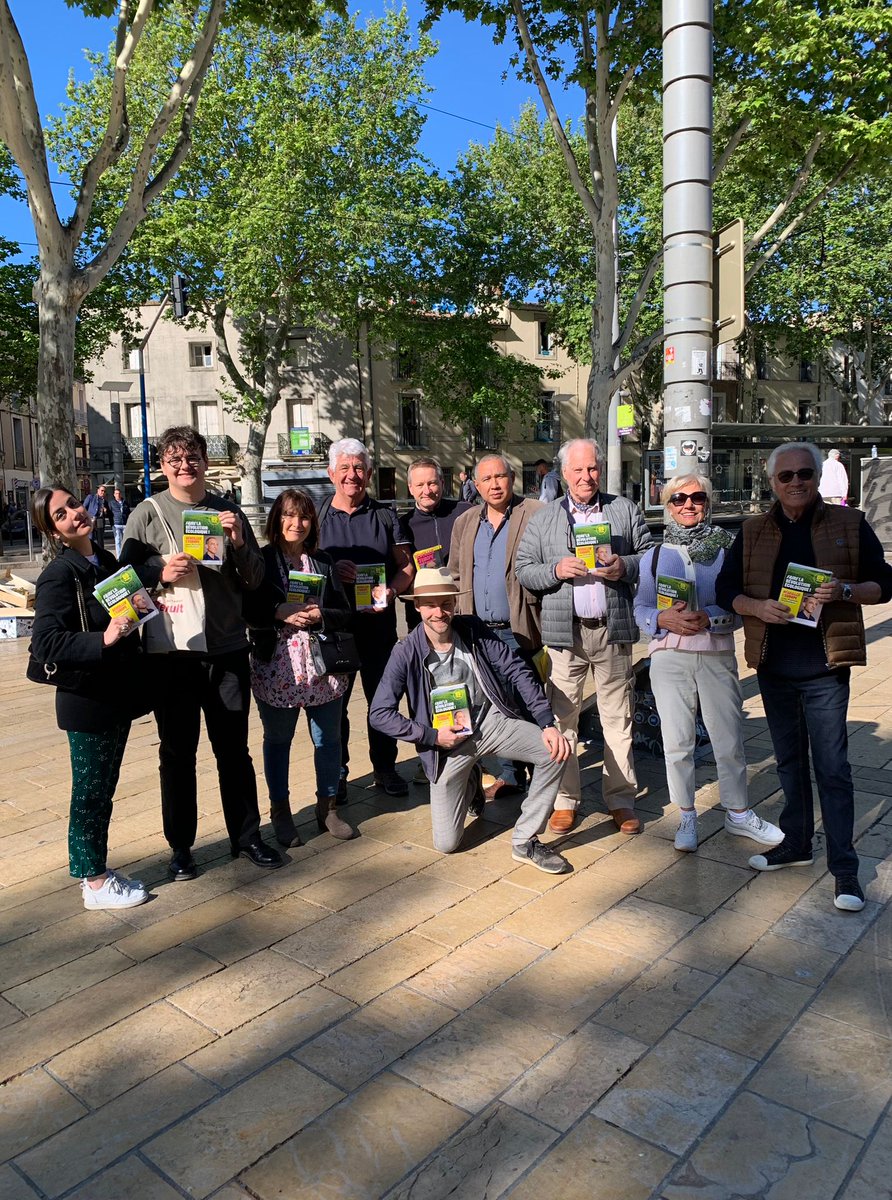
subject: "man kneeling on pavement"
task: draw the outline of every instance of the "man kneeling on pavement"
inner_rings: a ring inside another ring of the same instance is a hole
[[[454,615],[459,588],[445,568],[423,568],[418,572],[412,597],[422,622],[394,649],[370,707],[369,722],[381,732],[415,745],[431,785],[431,806],[434,847],[446,854],[459,848],[468,811],[481,817],[484,807],[479,760],[491,754],[531,763],[536,769],[512,836],[512,857],[550,873],[563,873],[572,869],[566,859],[538,841],[538,835],[545,827],[571,747],[555,726],[553,713],[535,676],[523,660],[476,617]],[[434,718],[431,691],[439,688],[454,690],[467,701],[471,731],[458,716],[461,705],[446,725]],[[402,695],[407,695],[411,718],[398,711]]]

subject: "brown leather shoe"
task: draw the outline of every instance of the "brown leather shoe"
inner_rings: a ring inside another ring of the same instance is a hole
[[[632,835],[640,833],[640,822],[633,809],[629,808],[620,808],[611,811],[610,814],[618,830],[623,834]]]
[[[575,824],[577,815],[575,810],[567,810],[563,809],[554,811],[548,823],[549,829],[555,833],[565,833],[570,831]]]

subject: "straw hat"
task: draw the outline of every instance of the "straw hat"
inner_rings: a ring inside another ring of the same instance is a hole
[[[432,599],[440,597],[466,595],[470,589],[460,591],[451,573],[444,567],[425,567],[418,570],[415,577],[414,592],[401,594],[401,600]]]

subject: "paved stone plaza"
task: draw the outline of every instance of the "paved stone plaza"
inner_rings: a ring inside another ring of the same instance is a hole
[[[557,879],[511,862],[511,802],[490,804],[468,850],[446,858],[432,851],[426,788],[413,786],[408,801],[393,801],[371,788],[363,745],[355,746],[349,815],[362,837],[340,844],[308,822],[286,868],[268,874],[229,858],[209,746],[201,744],[199,880],[169,884],[160,821],[155,726],[143,719],[133,729],[112,824],[110,864],[156,886],[151,903],[118,915],[85,911],[66,867],[67,743],[52,717],[53,692],[23,682],[27,642],[0,644],[3,767],[0,815],[0,1081],[0,1195],[1,1199],[173,1200],[177,1197],[459,1200],[740,1200],[875,1200],[892,1195],[892,909],[892,622],[872,614],[869,669],[854,672],[850,729],[866,909],[858,915],[836,912],[820,846],[815,867],[758,876],[745,865],[757,846],[724,833],[712,766],[699,767],[702,846],[694,857],[677,854],[660,761],[639,757],[644,833],[632,839],[619,836],[599,806],[599,751],[592,745],[584,758],[585,820],[562,845],[575,873]],[[755,679],[745,674],[751,795],[761,815],[776,820],[780,796]],[[312,816],[309,738],[300,726],[292,775],[303,820]],[[404,747],[402,771],[411,776],[415,764]]]

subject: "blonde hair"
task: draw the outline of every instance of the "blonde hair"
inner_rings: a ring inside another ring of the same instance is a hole
[[[668,502],[670,497],[674,494],[687,482],[693,482],[697,485],[699,490],[706,492],[708,498],[707,503],[707,509],[711,508],[712,498],[712,485],[710,480],[705,476],[697,472],[691,472],[674,476],[668,480],[662,489],[660,497],[665,517],[673,519]]]

